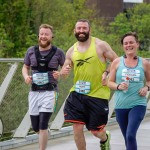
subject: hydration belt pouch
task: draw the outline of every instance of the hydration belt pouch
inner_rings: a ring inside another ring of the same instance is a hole
[[[32,91],[53,91],[55,89],[56,85],[54,84],[49,83],[44,85],[39,85],[41,86],[34,84],[36,83],[32,83],[32,88],[31,86]]]

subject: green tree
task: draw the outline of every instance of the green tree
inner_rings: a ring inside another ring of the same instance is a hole
[[[137,32],[140,38],[141,44],[141,46],[142,46],[143,43],[143,47],[141,47],[143,50],[148,50],[148,48],[150,45],[150,28],[149,24],[150,20],[150,4],[142,3],[143,4],[138,4],[134,7],[130,9],[128,9],[126,13],[121,13],[116,17],[114,22],[110,23],[110,29],[109,31],[113,34],[110,36],[112,43],[113,41],[114,45],[118,45],[118,42],[121,36],[127,32],[131,31],[136,32]]]
[[[3,28],[5,29],[6,33],[9,38],[9,40],[13,43],[13,47],[7,47],[7,51],[6,55],[4,50],[3,53],[2,57],[20,57],[20,54],[23,53],[24,48],[26,47],[26,43],[27,43],[32,40],[33,34],[31,34],[31,39],[29,38],[30,36],[31,30],[28,21],[29,20],[27,3],[24,2],[26,1],[20,0],[12,0],[10,1],[4,0],[1,2],[0,9],[2,10],[0,14],[0,20],[3,24],[4,26]],[[3,39],[3,34],[2,37]],[[34,40],[35,42],[35,39]],[[33,41],[32,42],[33,44]]]
[[[9,37],[6,32],[3,24],[0,24],[0,56],[3,57],[8,57],[9,53],[10,52],[7,50],[12,49],[14,48],[14,44],[10,41]]]
[[[13,47],[7,49],[7,55],[5,55],[5,51],[3,51],[4,53],[3,57],[23,57],[26,50],[29,46],[34,45],[37,43],[37,39],[38,29],[41,23],[46,23],[50,24],[55,27],[54,28],[55,33],[54,44],[63,49],[66,50],[70,47],[75,40],[73,33],[73,31],[74,25],[77,19],[82,18],[86,18],[90,20],[92,20],[94,15],[94,11],[93,10],[88,8],[86,4],[86,0],[75,0],[71,1],[65,0],[66,1],[58,0],[31,0],[33,1],[27,0],[11,0],[9,1],[5,0],[1,0],[0,3],[0,10],[4,10],[0,12],[0,22],[4,23],[4,28],[9,39],[14,45]]]

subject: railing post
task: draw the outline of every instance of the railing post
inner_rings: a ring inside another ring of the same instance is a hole
[[[18,66],[18,63],[13,63],[15,64],[12,64],[10,69],[3,82],[0,87],[0,105],[2,101],[8,88],[11,81],[15,73]]]
[[[27,136],[29,130],[31,126],[30,118],[29,113],[30,112],[27,112],[21,123],[15,132],[13,137],[16,138],[20,137],[24,137]]]

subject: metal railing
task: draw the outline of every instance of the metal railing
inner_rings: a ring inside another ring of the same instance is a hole
[[[28,111],[28,98],[29,86],[27,86],[24,82],[21,71],[23,64],[23,59],[18,58],[8,59],[0,58],[0,69],[1,67],[0,74],[0,125],[0,135],[4,134],[3,133],[7,134],[11,134],[11,137],[14,138],[19,137],[23,138],[28,135],[29,130],[31,125],[29,116]],[[51,119],[51,124],[50,129],[53,130],[58,130],[62,128],[64,121],[63,112],[64,102],[63,100],[57,110],[58,113],[56,113],[52,121]],[[109,105],[110,109],[109,118],[111,117],[114,111],[114,100],[113,95],[110,101],[109,100]],[[68,91],[68,89],[67,88],[65,95],[64,93],[62,94],[66,97],[62,99],[64,99],[68,96],[66,95]],[[147,98],[149,99],[150,93],[149,91],[147,94]],[[148,101],[148,107],[146,108],[150,109],[150,104]],[[65,85],[66,85],[66,80],[65,83],[61,83]]]
[[[28,93],[30,89],[30,85],[26,85],[22,76],[22,72],[23,60],[22,58],[12,58],[10,59],[0,58],[0,69],[1,67],[0,74],[0,135],[1,139],[5,140],[5,137],[8,137],[8,139],[16,137],[24,137],[31,133],[28,132],[33,130],[29,130],[31,125],[28,113]],[[59,92],[60,90],[59,99],[62,99],[58,101],[58,102],[56,110],[53,114],[51,118],[50,123],[51,124],[60,108],[68,93],[68,89],[70,88],[72,83],[68,83],[68,79],[67,81],[60,81],[59,85],[60,87]]]

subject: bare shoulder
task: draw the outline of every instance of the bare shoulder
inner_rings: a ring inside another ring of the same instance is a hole
[[[75,45],[71,46],[68,50],[66,54],[66,58],[67,57],[71,58],[74,50],[74,46]]]
[[[150,68],[150,62],[144,58],[142,58],[143,65],[145,70]]]
[[[120,57],[116,58],[115,58],[112,63],[112,65],[117,66],[119,65],[120,61]]]
[[[107,42],[100,39],[96,38],[95,42],[96,44],[96,49],[99,56],[101,55],[102,58],[102,55],[105,59],[109,59],[111,62],[116,58],[118,57],[116,53],[113,51],[111,47]]]
[[[110,45],[107,43],[107,42],[97,38],[96,39],[95,41],[97,46],[102,48],[103,49],[107,47],[108,46]]]
[[[116,71],[119,66],[120,62],[120,57],[116,58],[111,64],[110,69],[110,73],[111,75],[116,74]]]
[[[147,59],[143,58],[142,59],[143,63],[148,64],[150,64],[150,63]]]

